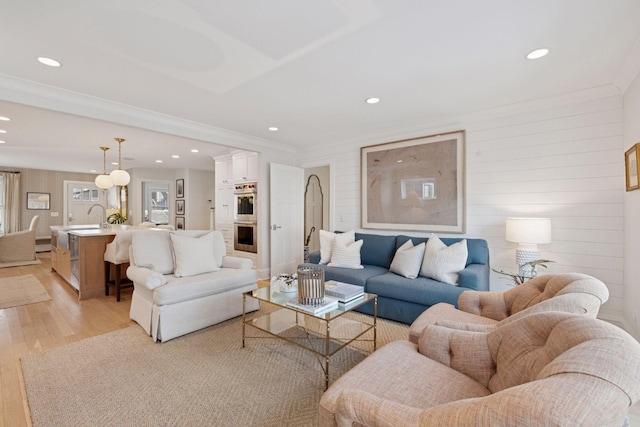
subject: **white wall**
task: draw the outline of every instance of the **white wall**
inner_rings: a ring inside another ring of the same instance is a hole
[[[637,337],[640,337],[640,262],[640,222],[640,189],[625,193],[624,199],[625,203],[624,210],[625,217],[624,226],[624,254],[625,258],[624,267],[624,309],[625,327]],[[624,98],[624,150],[629,149],[634,144],[640,142],[640,74],[638,74],[633,82],[626,92]]]
[[[477,113],[439,123],[416,125],[410,130],[404,130],[348,143],[342,142],[313,147],[298,154],[299,159],[312,158],[316,164],[331,163],[334,194],[332,209],[336,229],[360,228],[360,147],[386,142],[462,129],[466,129],[466,164],[467,236],[483,238],[488,241],[492,267],[513,269],[515,265],[515,244],[504,241],[505,218],[509,216],[528,216],[551,217],[553,243],[540,247],[542,256],[557,261],[549,266],[552,272],[578,271],[592,275],[604,281],[610,289],[611,297],[601,310],[601,317],[621,321],[623,310],[623,235],[624,171],[621,167],[623,148],[623,100],[621,95],[603,95],[600,91],[586,92],[566,97]],[[501,289],[508,285],[503,276],[492,275],[492,289]],[[380,234],[395,234],[387,231],[368,230]],[[608,89],[607,94],[616,92]]]

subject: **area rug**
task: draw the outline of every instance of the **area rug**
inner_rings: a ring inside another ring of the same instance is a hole
[[[39,280],[33,274],[26,275],[0,278],[0,309],[47,301],[51,300],[51,298]]]
[[[125,425],[146,426],[312,426],[317,424],[318,404],[324,390],[324,375],[316,358],[309,352],[279,339],[267,338],[248,339],[244,349],[241,342],[241,317],[163,343],[154,343],[138,325],[21,358],[22,366],[33,426],[120,426]],[[330,380],[334,380],[367,356],[372,350],[371,343],[359,343],[341,350],[330,360]],[[378,347],[391,341],[408,338],[408,326],[389,321],[378,320]],[[348,316],[365,316],[354,312]]]

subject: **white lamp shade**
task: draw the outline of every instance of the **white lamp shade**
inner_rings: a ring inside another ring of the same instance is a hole
[[[551,222],[550,218],[507,218],[506,223],[506,240],[511,242],[531,244],[544,244],[551,243]]]
[[[99,175],[95,178],[95,183],[98,188],[105,190],[109,189],[114,185],[109,175],[103,174]]]
[[[118,170],[113,170],[110,174],[111,181],[112,181],[114,185],[123,186],[127,185],[130,181],[130,176],[125,170],[117,169]]]

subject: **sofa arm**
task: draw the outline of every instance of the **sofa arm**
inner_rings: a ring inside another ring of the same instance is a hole
[[[167,280],[165,276],[159,273],[144,267],[128,266],[126,273],[128,278],[136,285],[141,285],[151,290],[152,290],[167,283]]]
[[[248,270],[252,269],[253,265],[253,261],[250,259],[238,257],[230,256],[224,256],[222,266],[224,268],[243,269]]]
[[[321,252],[319,251],[314,251],[309,254],[309,263],[318,264],[319,264],[321,257]]]
[[[370,393],[359,390],[345,390],[338,398],[336,404],[336,421],[339,427],[350,427],[353,425],[359,425],[376,427],[403,426],[420,426],[420,421],[421,409],[408,406],[403,404],[378,397]]]
[[[490,272],[488,264],[468,264],[463,270],[458,273],[458,286],[478,291],[489,291],[490,287]]]
[[[496,367],[491,354],[487,340],[488,332],[481,332],[450,328],[445,326],[429,325],[422,333],[419,339],[418,351],[425,356],[457,371],[471,378],[484,386],[488,388],[489,381],[496,371]]]
[[[463,311],[498,321],[501,321],[509,316],[509,311],[504,298],[503,292],[489,292],[465,291],[458,297],[458,308]]]

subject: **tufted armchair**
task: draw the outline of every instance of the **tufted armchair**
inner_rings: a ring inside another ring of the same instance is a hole
[[[640,399],[640,344],[620,328],[592,317],[560,312],[543,312],[530,315],[486,331],[469,331],[460,323],[459,328],[431,325],[424,330],[417,345],[407,341],[395,341],[382,347],[333,383],[320,399],[320,426],[459,426],[622,426],[629,407]]]
[[[36,230],[39,219],[39,215],[35,215],[32,219],[28,230],[8,233],[0,236],[0,263],[5,264],[20,265],[24,263],[32,263],[39,262],[36,257]]]
[[[446,303],[439,303],[426,310],[412,323],[409,334],[410,341],[417,344],[422,331],[426,326],[445,320],[491,326],[506,323],[532,313],[550,311],[560,311],[596,317],[601,305],[608,300],[609,293],[605,284],[599,280],[588,275],[575,273],[542,275],[504,292],[491,292],[465,291],[458,297],[458,308]]]

